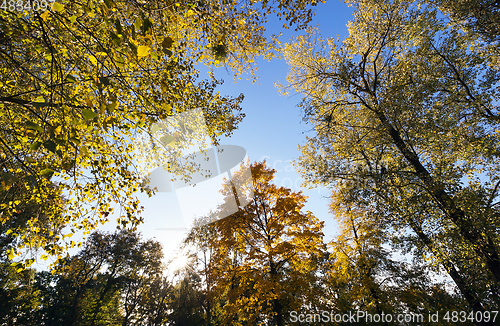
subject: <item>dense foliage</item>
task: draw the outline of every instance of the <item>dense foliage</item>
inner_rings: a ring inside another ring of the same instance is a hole
[[[345,40],[321,37],[319,29],[309,28],[281,49],[291,69],[284,90],[301,93],[304,120],[313,127],[296,165],[310,187],[322,184],[331,188],[330,209],[340,232],[332,239],[324,239],[322,222],[304,207],[307,199],[302,193],[272,184],[276,172],[263,162],[246,163],[252,178],[236,170],[223,187],[224,202],[210,215],[199,219],[184,241],[185,258],[164,265],[161,245],[155,240],[143,240],[134,228],[142,221],[137,191],[152,191],[144,186],[135,140],[151,138],[151,148],[159,144],[168,152],[183,141],[165,135],[155,142],[152,125],[195,108],[202,109],[211,140],[216,143],[221,135],[230,135],[243,118],[241,99],[219,95],[212,68],[225,66],[237,75],[249,70],[253,74],[256,56],[273,57],[279,45],[275,37],[264,38],[266,18],[275,11],[289,26],[306,27],[316,1],[237,1],[155,2],[120,0],[86,1],[54,2],[46,12],[11,6],[0,13],[0,325],[314,325],[319,321],[305,318],[293,320],[292,316],[320,316],[361,311],[370,314],[425,316],[423,320],[406,321],[405,325],[457,324],[446,312],[464,312],[463,325],[499,325],[500,317],[477,320],[471,312],[485,316],[500,307],[500,124],[499,1],[397,0],[348,0],[355,11]],[[120,229],[113,233],[90,232],[101,223],[118,207]],[[46,272],[28,268],[36,253],[59,258]],[[91,235],[81,243],[65,240],[78,231]],[[208,65],[208,80],[199,79],[197,62]],[[76,255],[63,257],[64,248],[81,246]],[[322,325],[341,325],[347,322],[322,318]],[[173,160],[159,163],[172,172],[177,163]],[[432,312],[441,314],[438,322],[427,318]],[[374,324],[359,319],[358,324]]]
[[[470,26],[482,23],[473,19],[467,23],[447,19],[432,6],[412,1],[350,1],[356,9],[354,20],[348,25],[349,35],[342,43],[332,39],[322,39],[314,29],[285,47],[285,56],[291,67],[289,78],[291,88],[306,95],[301,105],[304,110],[304,118],[314,126],[316,133],[303,148],[299,165],[303,174],[311,184],[322,183],[333,187],[344,196],[340,204],[347,209],[359,207],[385,222],[378,229],[391,235],[405,234],[393,242],[407,251],[414,251],[444,269],[454,281],[463,296],[475,311],[498,307],[500,280],[500,214],[498,200],[500,181],[498,166],[500,130],[498,46],[490,37]],[[450,10],[451,2],[437,2]]]
[[[232,216],[207,224],[203,218],[185,239],[185,255],[163,265],[161,245],[155,240],[144,240],[135,232],[122,230],[113,234],[94,232],[76,255],[63,259],[49,271],[38,271],[27,269],[19,273],[6,260],[1,264],[0,324],[5,325],[231,325],[290,325],[293,314],[320,314],[324,311],[340,314],[350,311],[362,310],[372,314],[444,312],[449,309],[466,310],[466,303],[458,294],[445,289],[445,285],[432,279],[425,264],[404,263],[393,258],[383,246],[389,243],[379,221],[361,208],[344,211],[337,200],[332,201],[332,209],[339,222],[341,234],[330,243],[323,242],[323,223],[303,208],[306,196],[272,184],[275,172],[262,162],[250,165],[254,181],[255,192],[248,205]],[[232,200],[233,183],[228,181],[225,188],[226,200]],[[323,321],[323,325],[336,325],[333,321]],[[240,176],[236,172],[233,180]]]
[[[269,14],[275,12],[288,23],[301,27],[311,18],[310,2],[304,1],[277,1],[247,2],[242,5],[237,1],[157,2],[114,0],[68,1],[50,3],[50,10],[44,11],[10,5],[0,12],[0,154],[1,191],[0,215],[3,252],[11,259],[30,250],[43,249],[50,255],[58,255],[64,249],[63,240],[79,230],[88,233],[100,223],[104,223],[115,209],[119,210],[118,225],[135,227],[141,220],[141,206],[135,196],[136,192],[149,190],[143,188],[141,171],[134,156],[137,134],[150,132],[150,126],[170,116],[198,108],[203,111],[212,141],[216,142],[221,135],[230,135],[244,116],[239,105],[243,97],[232,98],[220,95],[215,89],[219,83],[210,72],[208,80],[200,80],[195,64],[204,61],[209,67],[226,66],[238,75],[244,71],[252,71],[257,55],[272,56],[277,43],[274,37],[266,38],[264,25]],[[156,162],[168,169],[168,162]]]

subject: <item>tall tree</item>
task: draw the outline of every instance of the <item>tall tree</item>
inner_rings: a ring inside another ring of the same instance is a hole
[[[400,233],[387,218],[378,214],[378,210],[371,206],[372,201],[358,200],[364,195],[355,189],[339,188],[332,194],[331,211],[338,222],[340,233],[331,243],[331,257],[326,267],[328,274],[325,284],[331,291],[334,304],[332,308],[340,313],[351,310],[363,310],[370,314],[390,314],[394,316],[401,314],[425,315],[429,311],[438,312],[442,315],[451,310],[467,310],[467,303],[453,292],[445,290],[445,284],[431,278],[430,267],[415,251],[389,251],[389,249],[403,249],[397,245],[402,242]],[[427,320],[413,320],[411,324],[432,324]],[[440,275],[439,270],[433,269],[433,275]],[[401,257],[401,253],[407,254],[406,260]],[[440,303],[433,297],[440,298]]]
[[[160,317],[155,313],[165,308],[158,306],[158,310],[153,309],[149,302],[152,298],[159,299],[156,295],[161,286],[150,293],[149,287],[155,284],[161,285],[162,274],[161,263],[162,255],[160,243],[151,240],[143,241],[138,234],[127,231],[122,231],[113,234],[93,233],[85,243],[83,249],[76,255],[62,260],[52,274],[43,271],[37,275],[34,287],[40,291],[43,304],[39,306],[39,319],[38,324],[49,325],[144,325],[148,324],[158,325],[165,321],[165,314],[160,312]],[[163,318],[159,324],[157,318]]]
[[[225,299],[222,309],[225,314],[224,324],[230,323],[234,325],[251,324],[255,322],[264,322],[279,326],[287,324],[287,313],[292,310],[299,310],[302,306],[311,302],[316,267],[314,259],[323,255],[324,247],[322,230],[323,224],[312,213],[302,211],[306,197],[289,189],[271,184],[276,171],[269,168],[264,162],[251,164],[254,191],[252,198],[241,198],[250,194],[238,193],[240,200],[250,203],[232,215],[201,227],[213,232],[204,232],[203,242],[198,241],[202,246],[211,250],[210,271],[222,276],[210,278],[216,283],[217,293],[214,297]],[[227,202],[234,200],[235,190],[232,181],[242,185],[246,183],[238,179],[246,177],[240,172],[234,174],[233,179],[225,184],[223,192]],[[195,242],[201,231],[196,229],[189,234],[188,241]],[[222,204],[221,209],[227,206]]]
[[[478,262],[477,268],[459,270],[469,278],[478,274],[496,289],[500,283],[498,188],[500,184],[498,172],[498,99],[495,59],[470,45],[479,42],[476,35],[464,34],[438,16],[436,11],[412,1],[350,1],[356,8],[354,19],[349,25],[349,36],[341,44],[333,39],[322,40],[314,31],[284,47],[285,56],[291,67],[289,78],[290,87],[305,95],[302,107],[307,121],[314,125],[316,133],[302,148],[303,154],[299,163],[304,176],[311,184],[320,183],[342,187],[349,183],[373,200],[371,204],[384,216],[397,213],[399,209],[421,211],[416,229],[408,219],[399,221],[417,233],[421,227],[429,239],[443,237],[439,244],[439,252],[458,254]],[[469,296],[470,307],[477,308],[477,300]],[[468,289],[457,282],[463,295],[467,297]],[[441,254],[433,251],[436,260]]]
[[[43,301],[43,294],[36,290],[34,286],[34,279],[35,271],[31,269],[23,270],[18,272],[16,267],[10,266],[9,260],[2,260],[0,263],[0,324],[5,325],[31,325],[38,324],[39,318],[38,310]]]
[[[202,290],[200,286],[201,279],[195,272],[188,269],[183,273],[184,277],[180,279],[178,283],[174,285],[170,294],[170,312],[168,316],[169,325],[181,326],[198,325],[211,325],[211,321],[208,314],[206,312],[204,304],[206,294]]]

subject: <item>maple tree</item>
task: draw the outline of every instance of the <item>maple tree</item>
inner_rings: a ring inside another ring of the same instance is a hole
[[[498,188],[500,184],[498,173],[499,116],[498,105],[498,57],[477,33],[464,33],[439,15],[435,8],[423,6],[413,1],[384,1],[349,1],[356,9],[353,20],[348,25],[349,35],[342,43],[330,38],[324,40],[312,28],[306,36],[298,37],[284,48],[285,59],[290,63],[289,88],[304,94],[303,103],[304,119],[314,126],[316,135],[308,138],[298,165],[310,185],[321,183],[339,188],[358,189],[363,197],[384,216],[401,218],[393,224],[417,234],[435,259],[440,262],[455,280],[462,293],[474,310],[494,298],[500,279]],[[480,301],[464,280],[477,278],[479,274],[491,298]],[[418,216],[412,221],[410,215],[416,211]],[[471,261],[471,269],[464,261]]]
[[[315,257],[323,255],[324,247],[322,230],[323,224],[309,212],[302,211],[306,197],[289,189],[271,184],[276,171],[267,167],[264,162],[250,164],[253,181],[253,198],[242,198],[249,195],[243,191],[238,192],[241,201],[250,203],[231,216],[201,226],[192,230],[186,241],[194,244],[204,252],[209,254],[208,263],[201,266],[205,269],[201,273],[210,284],[210,297],[213,307],[219,305],[223,314],[221,318],[224,324],[240,325],[257,322],[271,322],[276,325],[284,325],[286,312],[293,310],[299,310],[301,306],[309,303],[314,293],[314,285]],[[244,177],[240,171],[233,174],[232,181],[227,181],[222,191],[226,201],[234,200],[235,189],[232,182],[243,186],[244,182],[234,181]],[[223,210],[228,205],[220,205]]]

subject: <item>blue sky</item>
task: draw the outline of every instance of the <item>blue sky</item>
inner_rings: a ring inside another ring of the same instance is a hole
[[[224,79],[225,83],[218,88],[221,94],[236,96],[242,93],[246,96],[241,106],[246,116],[231,137],[222,140],[221,144],[239,145],[245,148],[250,161],[259,161],[266,159],[268,166],[275,168],[277,172],[275,182],[278,186],[284,186],[295,191],[302,190],[309,198],[305,209],[310,211],[321,220],[325,221],[325,240],[329,242],[336,233],[336,224],[328,210],[328,192],[325,188],[309,190],[301,187],[302,180],[291,165],[291,161],[299,157],[298,144],[305,144],[305,135],[313,135],[310,131],[311,127],[303,122],[300,109],[296,106],[302,98],[298,93],[287,97],[280,95],[274,84],[278,81],[286,86],[287,65],[284,60],[275,59],[271,61],[259,60],[258,79],[256,83],[247,80],[245,75],[235,83],[232,76],[224,69],[217,69],[216,79]],[[179,201],[175,193],[159,193],[152,198],[141,199],[145,209],[145,224],[140,227],[145,237],[154,237],[164,245],[165,257],[172,257],[177,246],[181,242],[187,231],[181,229],[185,226]],[[338,36],[342,39],[347,36],[347,23],[351,19],[353,10],[341,1],[331,1],[318,5],[315,9],[316,14],[311,25],[318,26],[324,37],[334,37]],[[270,34],[279,32],[282,23],[276,20],[269,23],[267,29]],[[284,44],[293,35],[298,35],[301,31],[285,30],[280,40]],[[204,201],[212,201],[211,197],[192,199],[191,206]],[[171,228],[171,230],[156,230],[159,228]],[[200,66],[200,71],[205,68]]]
[[[284,60],[275,59],[271,61],[258,60],[258,79],[254,84],[244,76],[235,82],[233,76],[225,69],[217,69],[216,78],[226,82],[217,89],[221,94],[236,96],[243,92],[245,98],[241,106],[246,116],[230,138],[221,139],[221,145],[237,145],[245,148],[250,161],[261,161],[266,159],[267,165],[277,170],[275,185],[290,188],[294,191],[302,191],[309,198],[304,209],[310,211],[319,219],[325,221],[325,241],[330,241],[336,233],[336,224],[328,210],[328,191],[324,188],[308,190],[302,187],[302,179],[295,171],[291,162],[299,157],[298,144],[304,144],[306,135],[313,135],[310,127],[302,121],[302,114],[297,105],[302,99],[300,94],[292,94],[287,97],[280,95],[275,85],[276,81],[286,86],[286,78],[289,68]],[[173,258],[177,254],[177,249],[187,233],[186,208],[201,212],[211,205],[215,207],[220,195],[209,190],[212,179],[196,185],[197,195],[193,197],[179,192],[159,192],[149,199],[145,194],[138,197],[145,208],[143,216],[145,221],[139,228],[145,238],[155,238],[162,243],[166,260]],[[347,23],[352,17],[353,10],[340,0],[333,0],[315,7],[315,13],[311,26],[318,26],[323,37],[339,37],[343,40],[347,35]],[[284,32],[280,40],[283,44],[289,41],[291,37],[305,32],[281,29],[282,23],[275,18],[267,26],[268,35]],[[116,217],[110,216],[110,222],[98,228],[107,231],[114,231]],[[37,267],[44,269],[50,263],[38,260]],[[71,240],[81,241],[84,236],[74,235]],[[207,68],[199,64],[202,76]],[[71,254],[77,251],[71,249]]]

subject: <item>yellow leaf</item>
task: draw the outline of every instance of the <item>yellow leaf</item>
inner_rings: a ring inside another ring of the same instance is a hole
[[[50,13],[48,12],[50,11],[45,11],[45,12],[40,15],[40,17],[44,20],[42,21],[46,21]]]
[[[141,45],[137,49],[138,57],[143,57],[148,55],[151,49],[150,47]]]
[[[97,60],[95,56],[91,55],[90,54],[89,58],[91,62],[95,65],[97,65]]]
[[[92,107],[94,107],[92,102],[87,96],[85,99],[87,106],[94,108]]]
[[[52,10],[56,11],[57,12],[62,12],[60,11],[64,10],[64,5],[56,2],[54,2],[52,6]]]

